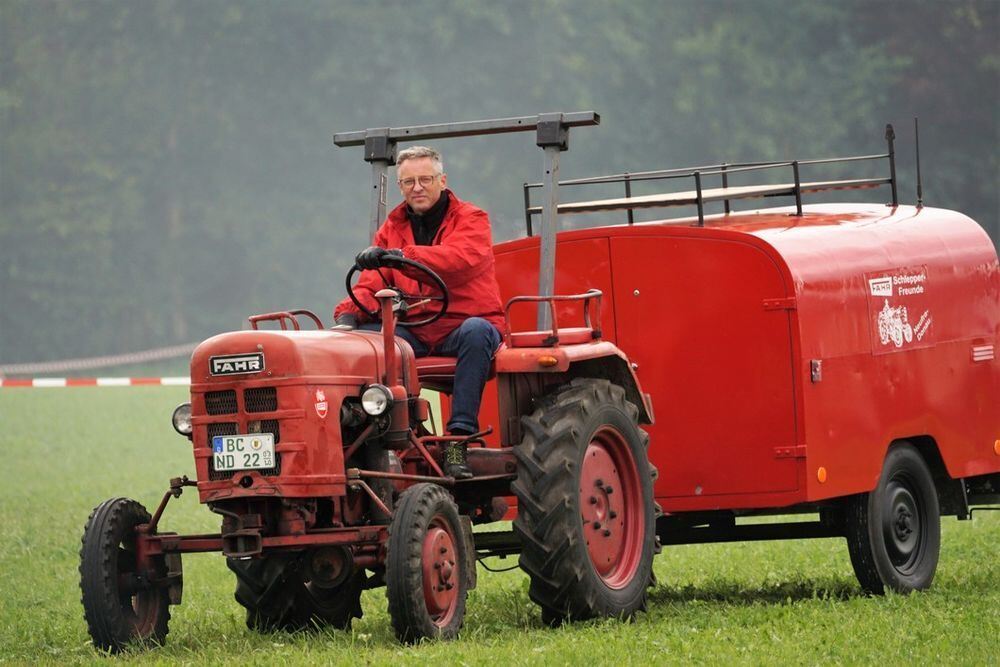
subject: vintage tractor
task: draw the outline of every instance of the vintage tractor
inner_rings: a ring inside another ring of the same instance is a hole
[[[372,167],[371,232],[384,218],[386,176],[398,142],[531,130],[544,151],[544,182],[524,185],[527,237],[495,245],[496,270],[509,324],[484,399],[479,421],[496,426],[466,438],[473,478],[461,481],[443,475],[442,450],[455,440],[437,433],[425,390],[439,391],[446,411],[456,360],[438,357],[415,358],[411,346],[393,336],[394,327],[427,325],[447,309],[448,289],[431,270],[409,260],[391,258],[381,271],[403,271],[423,284],[418,294],[404,294],[388,283],[377,295],[383,332],[327,330],[312,312],[292,311],[250,317],[252,330],[222,334],[200,344],[191,360],[191,401],[174,412],[174,424],[192,443],[198,479],[175,478],[152,516],[137,502],[118,497],[97,506],[84,531],[81,571],[85,614],[95,646],[116,651],[133,639],[163,641],[171,605],[181,602],[182,553],[222,551],[236,576],[236,596],[252,629],[346,626],[359,614],[362,589],[384,585],[395,633],[402,641],[455,637],[462,625],[467,591],[476,585],[476,558],[517,554],[544,621],[630,616],[643,607],[659,544],[814,538],[845,538],[855,575],[865,592],[908,592],[929,588],[938,565],[941,515],[968,519],[980,507],[1000,505],[1000,266],[992,243],[978,224],[958,212],[898,203],[893,128],[886,127],[886,153],[835,159],[719,165],[558,181],[558,165],[572,127],[598,124],[593,111],[462,123],[379,129],[335,135],[338,146],[361,146]],[[166,503],[188,486],[222,519],[218,535],[178,535],[157,530]],[[890,202],[803,205],[804,194],[890,186]],[[888,176],[808,181],[800,171],[888,161]],[[624,198],[559,203],[559,187],[623,184]],[[557,231],[558,215],[625,213],[624,223]],[[634,211],[685,206],[697,215],[638,223]],[[793,206],[736,212],[732,202],[777,196],[794,201]],[[632,186],[680,178],[694,189],[637,195]],[[473,526],[513,515],[513,530],[473,531]],[[783,179],[736,184],[764,173],[787,173]],[[532,188],[542,189],[542,206],[531,206]],[[773,515],[800,515],[791,521],[758,520]],[[312,320],[316,330],[301,330],[299,320]]]
[[[520,563],[531,579],[530,593],[548,622],[602,616],[628,617],[644,606],[656,542],[652,469],[646,455],[648,438],[638,425],[651,422],[651,409],[622,351],[601,337],[601,292],[513,298],[505,308],[544,308],[545,329],[508,332],[493,364],[497,383],[503,387],[501,430],[519,432],[517,446],[484,447],[492,428],[465,438],[472,479],[458,480],[443,475],[442,448],[455,439],[435,434],[431,407],[420,390],[450,391],[456,359],[440,357],[415,358],[410,346],[394,336],[395,326],[422,327],[446,312],[449,290],[432,270],[407,258],[389,258],[383,269],[402,270],[421,281],[421,294],[406,294],[388,284],[378,294],[383,332],[325,330],[316,315],[300,310],[251,316],[252,329],[214,336],[197,347],[191,359],[191,400],[173,414],[174,427],[192,441],[198,481],[175,478],[152,516],[137,501],[114,497],[95,508],[84,530],[80,572],[85,615],[95,646],[116,651],[132,640],[164,641],[171,605],[181,602],[183,553],[221,551],[236,576],[236,598],[246,609],[248,627],[259,630],[346,627],[361,614],[361,591],[384,584],[394,630],[401,641],[455,637],[463,623],[467,592],[476,586],[476,557],[520,552]],[[157,530],[167,501],[196,486],[201,501],[222,518],[219,535],[178,535]],[[472,525],[504,518],[512,495],[520,508],[511,531],[475,536]],[[571,328],[557,325],[556,305],[576,305],[582,324]],[[351,285],[356,266],[347,275],[347,291],[357,302]],[[312,321],[316,330],[301,330],[299,319]],[[277,323],[281,329],[258,329],[265,322]]]

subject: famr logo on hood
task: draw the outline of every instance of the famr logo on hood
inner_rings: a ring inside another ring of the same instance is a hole
[[[210,357],[210,374],[215,375],[249,374],[263,371],[265,367],[263,353],[249,353],[247,354],[226,355]]]

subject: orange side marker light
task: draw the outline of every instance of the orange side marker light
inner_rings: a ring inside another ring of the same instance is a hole
[[[537,358],[537,360],[539,365],[545,367],[552,367],[558,365],[558,361],[556,357],[549,355],[544,355]]]
[[[822,466],[818,468],[816,473],[817,479],[820,483],[825,483],[827,480],[827,472],[826,468]]]
[[[994,444],[994,451],[999,457],[1000,455],[1000,439],[997,439]]]

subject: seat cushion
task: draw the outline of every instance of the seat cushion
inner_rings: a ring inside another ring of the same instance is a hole
[[[425,377],[450,376],[454,375],[457,359],[456,357],[434,356],[426,356],[415,359],[418,375],[422,379]]]
[[[431,356],[417,358],[415,361],[417,369],[418,377],[422,387],[450,395],[453,391],[455,369],[457,361],[457,357]]]

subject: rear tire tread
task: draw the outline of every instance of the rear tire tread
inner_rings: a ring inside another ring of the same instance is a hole
[[[649,437],[637,426],[638,408],[626,400],[624,389],[605,380],[577,379],[540,399],[533,415],[522,418],[523,440],[515,449],[519,477],[511,484],[520,509],[513,528],[523,544],[519,564],[530,577],[529,598],[541,607],[545,625],[557,625],[567,619],[583,619],[603,616],[630,617],[645,607],[648,587],[652,581],[652,559],[655,546],[655,523],[652,483],[657,471],[646,459]],[[580,515],[577,506],[581,437],[591,437],[582,430],[602,418],[613,418],[623,425],[619,429],[632,448],[644,497],[647,501],[641,560],[634,580],[618,591],[606,587],[590,563],[580,530]]]

